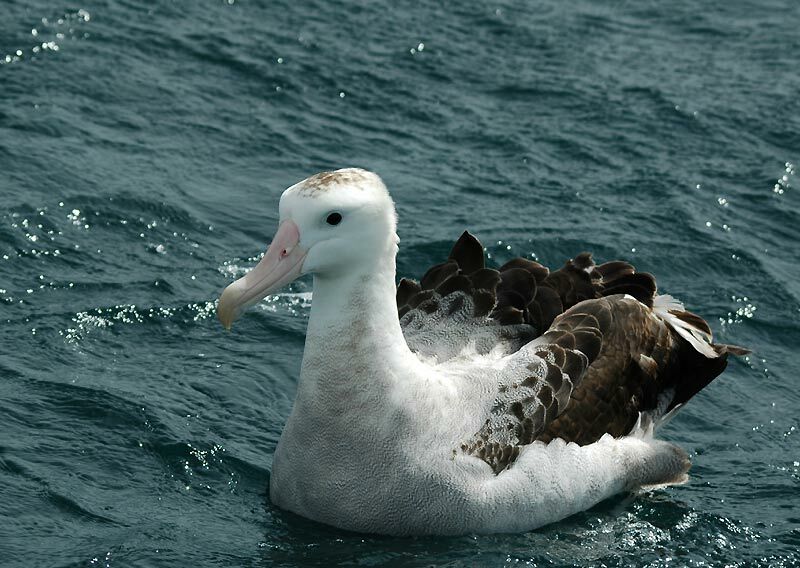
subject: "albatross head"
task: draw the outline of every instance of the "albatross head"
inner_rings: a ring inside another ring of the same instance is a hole
[[[349,168],[314,175],[285,190],[280,199],[280,221],[278,230],[262,260],[247,274],[227,287],[220,298],[217,313],[222,324],[228,329],[244,309],[304,274],[312,273],[320,277],[334,277],[338,274],[372,266],[381,258],[396,251],[397,238],[395,234],[396,220],[394,206],[384,184],[376,174],[361,169]]]

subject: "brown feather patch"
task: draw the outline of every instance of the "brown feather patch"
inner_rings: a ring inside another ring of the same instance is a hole
[[[582,253],[554,272],[528,259],[514,258],[497,270],[486,267],[483,248],[476,238],[465,231],[454,245],[447,261],[428,270],[420,284],[403,278],[397,288],[397,304],[404,332],[413,350],[412,333],[422,333],[442,317],[472,322],[471,330],[489,329],[494,340],[506,342],[516,351],[538,336],[529,353],[528,375],[498,386],[498,398],[484,427],[460,447],[462,451],[485,460],[497,474],[514,463],[522,446],[536,440],[547,442],[556,438],[580,444],[591,444],[607,433],[617,437],[628,434],[642,412],[651,412],[667,404],[669,409],[688,400],[724,369],[728,353],[745,354],[749,351],[735,346],[713,345],[720,357],[710,360],[696,351],[651,310],[656,291],[655,279],[649,274],[636,272],[633,266],[620,260],[595,265],[590,254]],[[711,338],[709,324],[693,313],[676,311],[671,314]],[[626,294],[638,300],[625,299]]]

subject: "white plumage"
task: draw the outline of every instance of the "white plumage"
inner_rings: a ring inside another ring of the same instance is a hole
[[[225,290],[219,305],[219,317],[227,328],[244,308],[301,274],[314,274],[312,306],[295,404],[275,452],[269,494],[275,505],[315,520],[350,530],[401,535],[523,531],[556,521],[627,489],[685,481],[689,463],[685,453],[674,445],[652,438],[652,422],[669,410],[662,405],[622,437],[607,435],[580,446],[557,438],[547,444],[521,432],[526,428],[543,428],[566,410],[578,384],[608,351],[581,353],[580,337],[591,338],[600,327],[598,315],[584,334],[568,317],[578,306],[555,321],[551,330],[563,327],[579,344],[558,346],[558,330],[528,342],[488,315],[477,316],[474,296],[460,291],[442,294],[434,308],[398,317],[394,260],[398,249],[394,204],[379,177],[363,170],[347,169],[318,174],[286,190],[280,200],[281,226],[271,247],[257,268]],[[663,300],[656,312],[623,295],[604,299],[603,309],[641,311],[646,325],[664,327],[664,319],[710,358],[719,357],[709,339],[670,311],[678,307]],[[495,458],[481,457],[480,448],[491,442]],[[611,331],[601,341],[612,341]]]

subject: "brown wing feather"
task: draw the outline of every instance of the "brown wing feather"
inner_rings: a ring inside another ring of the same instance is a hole
[[[496,402],[483,426],[472,438],[460,446],[463,452],[484,460],[496,474],[510,466],[518,456],[522,447],[535,441],[549,424],[568,408],[570,396],[601,349],[603,328],[610,319],[607,314],[601,313],[602,307],[593,314],[579,310],[580,305],[557,319],[546,334],[526,346],[525,360],[530,361],[527,367],[529,374],[516,381],[500,386]]]
[[[619,295],[584,303],[578,307],[590,312],[604,306],[603,312],[611,314],[611,320],[605,331],[601,350],[578,387],[573,392],[566,410],[546,427],[537,439],[546,442],[558,438],[583,445],[593,443],[607,433],[617,437],[629,434],[642,412],[665,413],[676,406],[685,403],[723,371],[727,363],[726,353],[714,358],[709,358],[700,353],[680,336],[652,310],[638,301]],[[689,313],[688,318],[694,323],[699,317]],[[704,321],[701,328],[708,329]]]
[[[461,291],[470,296],[474,305],[473,316],[479,318],[487,315],[501,326],[514,326],[518,336],[517,347],[546,331],[558,315],[582,301],[614,294],[629,294],[651,307],[656,283],[650,274],[636,272],[630,264],[618,260],[596,266],[590,253],[581,253],[558,270],[551,273],[547,267],[529,259],[515,258],[497,269],[485,267],[483,246],[473,235],[465,231],[454,245],[446,262],[431,267],[418,283],[404,278],[398,284],[397,301],[400,317],[420,306],[425,313],[431,313],[437,305],[436,296],[445,296],[456,291]],[[507,331],[506,336],[515,335]]]
[[[495,335],[498,341],[504,341],[512,353],[537,335],[537,329],[531,325],[527,307],[536,292],[536,279],[530,273],[531,269],[539,274],[547,269],[535,263],[525,265],[526,270],[515,266],[501,271],[485,267],[483,247],[477,239],[465,231],[453,247],[446,262],[430,267],[419,283],[403,278],[398,285],[397,294],[398,311],[407,341],[412,350],[425,349],[429,336],[416,341],[415,334],[426,327],[425,316],[433,314],[428,323],[430,327],[441,326],[441,318],[448,316],[438,312],[443,304],[447,306],[451,316],[472,318],[473,330],[476,323],[487,328],[497,328]],[[485,340],[477,342],[478,351],[490,349],[494,346]],[[448,353],[455,353],[458,349],[450,349]],[[452,301],[457,296],[462,301]],[[451,342],[460,339],[450,337]]]
[[[397,302],[403,328],[412,350],[411,334],[427,328],[426,313],[436,321],[449,316],[467,317],[480,324],[468,333],[479,333],[480,325],[493,326],[500,331],[493,337],[508,343],[514,351],[523,347],[535,350],[529,376],[518,383],[500,386],[497,403],[483,428],[460,449],[486,461],[498,473],[512,464],[523,446],[537,440],[548,442],[556,437],[580,444],[591,444],[607,433],[618,437],[629,433],[643,411],[661,415],[690,399],[724,370],[728,353],[743,354],[748,351],[734,346],[712,345],[719,357],[710,358],[700,353],[653,311],[657,283],[651,274],[637,273],[632,265],[618,260],[596,266],[589,253],[582,253],[553,273],[537,262],[517,257],[496,270],[485,266],[483,248],[476,238],[465,231],[452,249],[447,261],[428,270],[419,283],[403,278],[397,288]],[[669,312],[710,340],[710,328],[702,318],[688,312]],[[419,343],[431,342],[428,335]],[[493,346],[484,342],[486,351]]]

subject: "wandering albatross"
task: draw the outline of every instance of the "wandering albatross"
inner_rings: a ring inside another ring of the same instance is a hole
[[[281,196],[279,229],[259,265],[224,290],[218,305],[218,317],[226,329],[248,307],[302,275],[313,274],[313,298],[296,399],[274,455],[269,494],[275,505],[314,520],[349,530],[397,535],[486,533],[530,530],[586,509],[611,496],[624,491],[684,483],[690,464],[686,453],[675,445],[655,438],[653,432],[725,368],[728,353],[743,354],[745,349],[713,343],[707,323],[669,296],[657,296],[654,278],[621,261],[596,265],[589,254],[581,254],[556,271],[519,257],[494,270],[485,266],[482,245],[465,231],[445,262],[429,269],[419,282],[395,279],[397,244],[395,206],[382,180],[372,172],[350,168],[317,174],[288,188]]]

